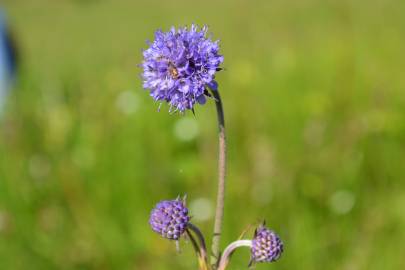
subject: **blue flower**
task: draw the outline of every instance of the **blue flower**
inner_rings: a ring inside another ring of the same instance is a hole
[[[217,90],[217,83],[215,80],[215,73],[220,70],[220,65],[223,61],[223,56],[219,55],[219,48],[218,41],[212,41],[207,35],[208,28],[204,26],[200,30],[196,25],[192,25],[189,29],[187,27],[176,29],[173,26],[169,32],[163,32],[159,30],[155,33],[155,39],[143,53],[144,60],[142,64],[143,70],[143,87],[149,90],[152,97],[157,101],[165,101],[170,104],[170,108],[182,112],[188,109],[193,110],[195,103],[204,104],[206,101],[207,87],[215,91]]]
[[[263,225],[262,225],[256,230],[254,238],[252,242],[251,252],[252,262],[272,262],[278,260],[283,252],[284,247],[282,242],[278,235],[274,232],[270,230]]]
[[[189,222],[190,218],[188,209],[185,205],[184,201],[179,198],[175,200],[162,201],[158,203],[151,213],[149,223],[152,229],[157,233],[166,238],[173,240],[178,240],[185,231]]]

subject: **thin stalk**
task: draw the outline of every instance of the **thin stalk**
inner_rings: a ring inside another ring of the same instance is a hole
[[[218,185],[217,198],[215,219],[212,243],[212,251],[211,264],[215,266],[219,257],[220,239],[222,231],[222,227],[224,211],[225,185],[226,163],[226,141],[225,130],[224,115],[222,103],[219,92],[217,91],[211,91],[215,99],[217,115],[219,130],[219,147],[218,170]]]
[[[228,245],[228,246],[225,250],[218,264],[218,266],[217,270],[225,270],[229,262],[231,256],[234,251],[238,248],[243,246],[250,247],[252,246],[252,241],[250,240],[238,240]]]
[[[192,243],[198,258],[199,270],[209,270],[207,264],[206,255],[205,257],[205,252],[202,252],[202,247],[198,245],[197,241],[195,239],[190,230],[192,229],[188,228],[186,229],[186,233],[188,237]]]
[[[194,237],[191,233],[189,229],[186,229],[186,233],[191,242],[196,253],[199,258],[200,256],[200,248],[197,243]]]
[[[196,226],[191,223],[188,223],[188,227],[187,232],[189,232],[189,230],[193,231],[197,237],[199,241],[199,253],[205,262],[207,262],[207,252],[205,240],[203,235],[200,230]]]

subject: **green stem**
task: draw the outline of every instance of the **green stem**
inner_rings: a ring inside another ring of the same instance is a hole
[[[199,241],[199,252],[203,259],[206,260],[207,256],[207,252],[205,240],[203,235],[200,230],[199,230],[197,226],[193,225],[192,223],[188,223],[188,229],[189,229],[195,233]]]
[[[219,130],[219,147],[218,170],[218,185],[217,198],[215,219],[212,243],[212,252],[213,256],[211,259],[211,264],[216,268],[218,258],[219,260],[220,239],[222,231],[222,227],[224,211],[225,187],[226,160],[226,145],[225,128],[223,108],[221,99],[218,91],[211,91],[215,99],[218,122]]]

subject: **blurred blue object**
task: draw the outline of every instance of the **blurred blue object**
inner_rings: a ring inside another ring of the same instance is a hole
[[[4,14],[0,9],[0,112],[2,111],[5,101],[8,92],[11,86],[11,84],[15,76],[16,70],[16,60],[14,47],[6,24],[6,19]]]

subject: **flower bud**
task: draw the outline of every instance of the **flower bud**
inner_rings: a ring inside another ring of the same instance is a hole
[[[149,222],[153,230],[165,238],[172,240],[178,240],[185,231],[189,222],[190,218],[188,214],[188,210],[184,202],[180,199],[175,199],[177,200],[162,201],[158,203],[151,213]]]

